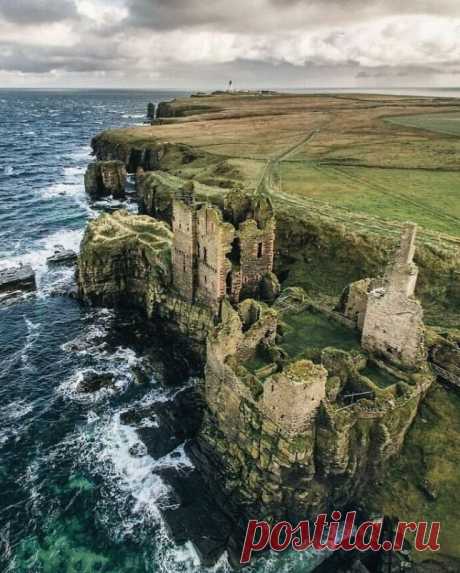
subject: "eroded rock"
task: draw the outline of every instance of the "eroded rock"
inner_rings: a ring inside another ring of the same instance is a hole
[[[0,294],[5,294],[12,293],[16,291],[30,291],[36,289],[35,272],[29,264],[17,267],[13,267],[2,270],[0,270]]]
[[[124,198],[127,175],[125,166],[123,162],[118,160],[113,160],[109,161],[95,161],[89,164],[85,173],[84,179],[86,192],[93,198],[101,198],[107,196],[111,196],[116,199]]]

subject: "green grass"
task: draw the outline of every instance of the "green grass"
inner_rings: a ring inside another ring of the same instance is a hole
[[[380,388],[384,389],[395,384],[399,382],[399,380],[386,371],[373,365],[369,365],[359,373],[368,378],[375,384]]]
[[[433,132],[460,136],[460,112],[452,112],[448,113],[444,112],[442,113],[435,113],[419,114],[395,117],[387,120],[389,122],[405,126],[428,130]]]
[[[441,521],[440,554],[415,554],[414,557],[420,559],[450,557],[460,558],[460,451],[458,446],[460,439],[460,396],[454,391],[445,389],[436,383],[424,401],[414,424],[407,435],[405,444],[401,454],[388,465],[379,485],[373,484],[368,494],[369,503],[375,508],[383,509],[385,514],[409,521]],[[435,498],[430,498],[424,492],[426,485],[435,492]]]
[[[429,230],[460,236],[460,172],[450,171],[429,171],[413,169],[386,169],[338,166],[317,166],[294,162],[284,162],[278,168],[278,178],[283,192],[295,195],[314,198],[351,211],[394,221],[405,221],[410,220]]]
[[[318,359],[322,349],[326,347],[331,346],[346,350],[350,350],[354,348],[359,348],[359,340],[356,334],[352,331],[334,321],[329,320],[320,314],[307,310],[299,312],[283,313],[282,317],[284,329],[283,339],[280,346],[284,349],[291,358],[299,358]]]
[[[266,356],[260,351],[256,351],[255,355],[251,359],[244,363],[244,365],[250,372],[254,373],[258,370],[270,364],[270,360],[268,360]]]

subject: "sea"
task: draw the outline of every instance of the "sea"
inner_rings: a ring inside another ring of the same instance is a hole
[[[0,269],[30,263],[38,276],[36,293],[0,303],[0,571],[11,573],[82,573],[105,572],[220,573],[232,571],[225,552],[213,567],[204,567],[185,527],[179,542],[164,522],[162,510],[180,502],[158,471],[172,468],[185,474],[193,467],[183,442],[173,441],[170,448],[166,429],[153,455],[140,438],[140,426],[146,432],[160,422],[141,415],[132,426],[126,412],[147,412],[158,403],[173,403],[175,397],[198,382],[186,368],[175,368],[171,348],[162,336],[144,332],[141,318],[107,308],[89,308],[68,295],[76,281],[73,267],[52,267],[46,263],[56,244],[78,251],[86,223],[103,212],[120,206],[111,200],[90,203],[84,192],[83,175],[91,156],[90,139],[103,129],[143,124],[148,102],[159,102],[184,94],[176,91],[88,90],[0,90]],[[246,571],[265,573],[309,573],[321,557],[313,554],[287,555],[266,555]],[[93,376],[107,377],[112,382],[93,392],[80,392],[81,382]],[[122,206],[136,213],[137,205],[131,198]]]

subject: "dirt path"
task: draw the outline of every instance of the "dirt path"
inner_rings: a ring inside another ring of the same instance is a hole
[[[320,127],[311,131],[300,141],[292,145],[275,157],[267,160],[263,171],[256,187],[256,193],[264,191],[273,192],[273,186],[272,181],[274,168],[281,162],[287,159],[304,145],[312,139],[314,135],[320,132]]]

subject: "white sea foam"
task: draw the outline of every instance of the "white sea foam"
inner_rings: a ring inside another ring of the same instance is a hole
[[[85,163],[81,165],[71,165],[64,167],[62,179],[40,190],[39,195],[42,199],[49,200],[55,200],[60,197],[71,198],[87,213],[90,218],[96,216],[98,213],[91,208],[87,200],[84,185],[84,177],[85,167],[90,158],[89,155],[89,148],[84,147],[74,152],[69,158],[72,162]]]
[[[64,168],[64,173],[65,177],[72,178],[76,178],[80,181],[83,176],[85,171],[85,167],[83,166],[68,166]]]
[[[83,403],[96,403],[108,398],[116,393],[121,393],[128,387],[133,377],[123,375],[113,370],[100,370],[92,368],[83,368],[78,370],[60,384],[57,389],[58,394],[61,394],[65,399],[69,399]],[[90,392],[82,392],[80,389],[82,383],[86,377],[92,375],[113,376],[113,382],[109,386],[105,386],[96,391]]]
[[[154,460],[142,446],[135,428],[122,422],[122,410],[112,411],[96,407],[87,412],[87,424],[65,439],[59,446],[61,452],[64,448],[67,456],[71,450],[76,465],[82,464],[92,475],[98,475],[102,480],[97,510],[99,522],[104,528],[109,537],[118,542],[131,539],[141,540],[147,535],[151,538],[153,549],[150,558],[155,565],[155,571],[166,573],[231,573],[226,554],[221,557],[213,568],[204,568],[193,546],[189,541],[179,547],[169,535],[161,514],[161,508],[170,507],[173,501],[169,487],[158,474],[156,470],[174,466],[179,471],[189,469],[193,466],[185,453],[183,445],[159,460]],[[114,513],[118,518],[113,519]]]
[[[84,197],[84,189],[83,176],[85,170],[83,166],[69,166],[64,168],[63,180],[55,183],[41,190],[40,193],[41,197],[47,199],[51,199],[59,196]]]
[[[50,287],[55,288],[57,284],[62,283],[68,284],[68,281],[73,280],[74,271],[70,268],[62,268],[54,271],[52,284],[45,285],[43,280],[48,270],[46,259],[54,254],[54,246],[60,244],[66,249],[70,249],[78,252],[83,233],[83,230],[60,230],[38,241],[35,249],[23,254],[13,256],[0,260],[0,270],[11,267],[17,267],[28,264],[32,266],[36,273],[37,286],[40,294],[45,294],[49,293]]]
[[[9,176],[13,175],[14,171],[14,168],[11,166],[5,166],[4,169],[4,174],[8,176]]]
[[[27,402],[24,400],[18,400],[10,403],[2,407],[0,418],[3,426],[7,421],[13,421],[21,419],[34,410],[34,406],[32,402]]]
[[[24,315],[24,320],[26,324],[27,328],[27,334],[25,343],[21,353],[21,361],[24,368],[31,370],[34,368],[30,365],[29,358],[29,351],[33,346],[40,336],[40,329],[41,325],[38,323],[34,323],[26,317]]]
[[[135,114],[134,113],[130,114],[123,114],[122,117],[126,119],[133,119],[144,118],[146,117],[145,114],[139,113]]]
[[[61,345],[61,349],[66,352],[74,352],[81,355],[85,355],[89,353],[93,355],[102,352],[107,344],[104,339],[107,333],[107,325],[100,322],[99,317],[95,317],[96,322],[90,325],[87,330],[79,335],[75,338]]]
[[[90,146],[89,145],[85,145],[85,146],[80,147],[71,153],[70,156],[71,159],[76,162],[81,162],[81,163],[89,160],[91,156],[92,150]]]
[[[93,361],[93,366],[79,369],[61,383],[56,391],[66,399],[77,401],[81,403],[96,403],[108,399],[111,395],[123,393],[135,380],[133,368],[142,365],[143,358],[138,356],[131,348],[118,347],[115,351],[108,349],[103,337],[107,332],[103,326],[99,325],[96,329],[90,328],[87,333],[63,345],[64,350],[77,352],[81,355],[89,354]],[[81,391],[81,384],[88,375],[107,375],[112,377],[114,382],[95,391],[86,393]],[[95,345],[93,336],[97,333],[101,342]]]
[[[119,412],[112,419],[106,430],[102,439],[103,448],[100,456],[100,460],[117,480],[121,490],[133,497],[134,503],[131,509],[133,513],[144,513],[155,520],[159,518],[158,503],[166,500],[169,490],[159,476],[154,474],[153,470],[156,464],[152,457],[147,454],[143,456],[135,456],[130,453],[139,440],[138,436],[134,428],[121,422]]]

